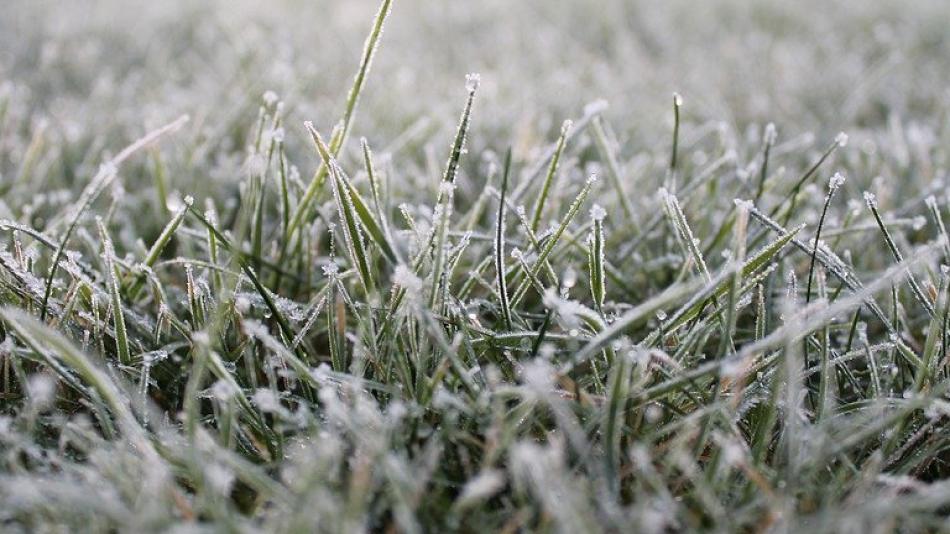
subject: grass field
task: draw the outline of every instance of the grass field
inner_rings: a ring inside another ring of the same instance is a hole
[[[9,0],[0,14],[0,532],[940,532],[950,529],[950,274],[946,180],[950,154],[950,5],[943,1],[861,2],[550,0],[272,0],[75,0]]]

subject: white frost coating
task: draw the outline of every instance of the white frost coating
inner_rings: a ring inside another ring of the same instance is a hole
[[[481,78],[479,73],[471,73],[466,76],[466,80],[465,84],[466,88],[469,93],[473,93],[479,88]]]
[[[479,501],[491,497],[499,491],[505,486],[505,477],[501,471],[492,469],[488,469],[468,481],[464,487],[459,499],[460,502]]]
[[[561,130],[560,132],[562,136],[566,136],[569,132],[573,126],[573,121],[569,119],[565,120],[562,124]]]
[[[332,262],[327,264],[322,267],[322,271],[325,276],[330,277],[337,275],[339,271],[339,266],[335,263]]]
[[[262,174],[266,168],[266,160],[263,155],[255,153],[249,156],[246,161],[244,168],[248,176],[256,176]]]
[[[200,345],[206,345],[204,346],[210,345],[210,338],[206,331],[198,331],[193,333],[191,337],[193,342]]]
[[[232,398],[237,392],[237,390],[231,382],[223,380],[218,380],[211,386],[210,391],[213,397],[218,400],[224,402]]]
[[[754,207],[754,203],[750,200],[746,200],[735,198],[734,203],[737,208],[741,210],[747,211],[751,211]]]
[[[252,397],[254,403],[262,412],[277,412],[281,411],[281,406],[278,398],[271,389],[260,388],[255,391]]]
[[[456,188],[456,184],[452,182],[444,181],[439,186],[441,194],[448,195],[454,194]]]
[[[764,134],[765,143],[772,146],[775,142],[777,137],[777,130],[774,123],[769,122],[765,129],[765,136]]]
[[[278,95],[272,90],[268,90],[263,93],[262,98],[267,106],[273,106],[279,99]]]
[[[835,191],[846,182],[846,177],[839,172],[836,172],[829,180],[828,187],[830,191]]]
[[[393,282],[404,289],[411,293],[421,291],[423,284],[422,280],[408,267],[405,265],[401,264],[397,266],[393,275]]]
[[[242,314],[246,314],[250,311],[251,305],[250,300],[244,296],[240,296],[235,299],[235,308],[238,312]]]
[[[677,107],[681,107],[683,104],[683,100],[680,94],[678,93],[673,93],[673,95],[674,105]]]
[[[216,463],[212,463],[204,469],[205,479],[209,486],[221,495],[226,495],[230,493],[235,477],[233,471],[226,466]]]
[[[591,116],[599,113],[607,109],[608,105],[606,100],[601,99],[589,103],[584,106],[583,113],[586,116]]]
[[[603,221],[607,214],[606,210],[598,204],[594,204],[590,210],[590,215],[593,220],[598,221]]]
[[[863,194],[864,199],[868,207],[875,210],[878,206],[878,202],[875,194],[871,193],[872,192],[865,191]]]
[[[551,390],[554,386],[555,372],[551,364],[543,360],[535,360],[524,365],[522,372],[522,379],[525,384],[535,390],[541,392],[546,392]]]
[[[843,132],[839,132],[835,138],[835,143],[840,147],[845,147],[848,142],[848,135]]]
[[[591,173],[586,182],[588,185],[592,185],[598,181],[598,177],[596,173]]]
[[[56,390],[56,382],[50,375],[43,373],[37,373],[29,377],[27,387],[31,402],[38,406],[48,406],[54,401]]]

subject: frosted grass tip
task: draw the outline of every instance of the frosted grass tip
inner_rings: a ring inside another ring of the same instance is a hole
[[[598,204],[594,204],[590,210],[590,215],[593,220],[598,221],[603,221],[607,214],[606,210],[602,206]]]
[[[843,132],[839,132],[835,138],[835,143],[840,147],[845,147],[847,144],[849,139],[847,134]]]
[[[479,87],[481,79],[480,74],[476,73],[471,73],[466,75],[465,87],[469,93],[474,93]]]
[[[836,191],[840,187],[846,182],[846,177],[839,172],[836,172],[829,180],[828,187],[830,191]]]

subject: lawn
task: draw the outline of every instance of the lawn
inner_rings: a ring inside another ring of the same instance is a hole
[[[950,528],[950,250],[946,181],[950,155],[950,4],[939,0],[906,2],[562,0],[164,0],[8,0],[0,18],[0,532],[942,532]]]

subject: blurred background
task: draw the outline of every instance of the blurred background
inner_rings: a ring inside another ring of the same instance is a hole
[[[464,74],[474,71],[482,73],[483,90],[477,122],[498,131],[549,132],[592,100],[603,98],[611,104],[607,115],[616,130],[651,141],[658,131],[668,129],[670,94],[682,93],[688,119],[716,119],[740,127],[768,121],[797,130],[833,133],[847,126],[885,124],[889,114],[925,119],[948,101],[950,3],[941,0],[889,2],[763,1],[517,0],[395,0],[356,128],[360,133],[382,138],[394,136],[422,116],[453,124],[462,99]],[[19,101],[39,109],[67,132],[91,127],[91,121],[127,123],[164,120],[185,111],[214,125],[257,105],[261,92],[274,89],[299,115],[323,122],[335,119],[354,73],[360,50],[378,3],[374,0],[325,1],[277,0],[270,1],[6,0],[0,20],[0,76],[22,95]]]

